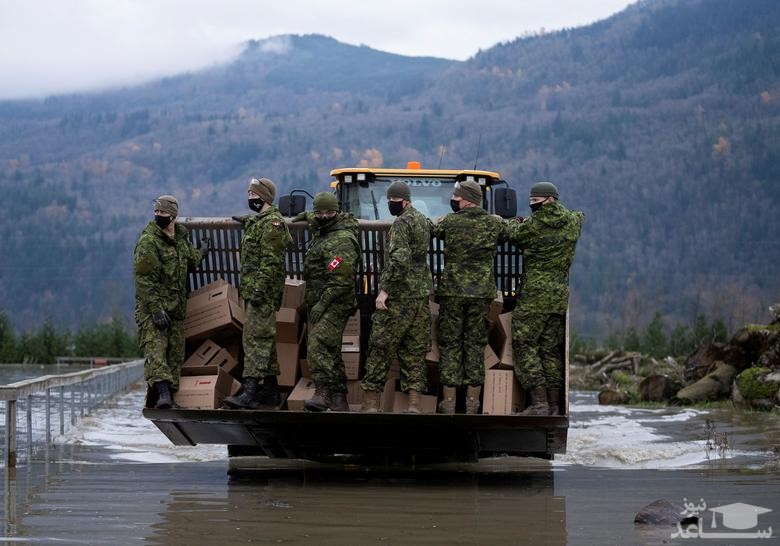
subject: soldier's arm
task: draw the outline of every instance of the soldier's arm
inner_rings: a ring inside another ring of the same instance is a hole
[[[188,240],[186,245],[187,253],[187,264],[190,271],[197,269],[204,257],[201,253],[200,250],[193,245]]]
[[[509,242],[521,249],[527,248],[536,231],[535,229],[536,223],[533,218],[529,218],[522,222],[514,220],[505,220],[506,231],[506,235]]]
[[[141,240],[135,250],[134,259],[134,274],[137,299],[145,313],[151,315],[164,310],[160,295],[160,273],[162,265],[153,243]]]
[[[407,273],[409,264],[411,263],[411,256],[409,234],[409,226],[404,222],[397,220],[391,229],[392,237],[387,255],[387,259],[380,277],[379,288],[384,290],[391,296],[398,296],[392,293],[393,285],[398,283]]]
[[[354,291],[356,270],[359,255],[351,240],[344,239],[333,244],[327,244],[324,249],[324,260],[321,266],[325,271],[325,282],[318,302],[310,312],[310,319],[316,322],[330,306],[345,298],[347,294],[351,295]]]

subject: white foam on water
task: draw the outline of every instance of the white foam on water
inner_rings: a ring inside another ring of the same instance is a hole
[[[659,409],[640,409],[621,406],[603,406],[590,402],[592,396],[573,396],[574,401],[570,406],[570,424],[566,454],[555,458],[555,465],[579,465],[609,468],[640,469],[668,469],[694,465],[708,461],[712,454],[707,448],[705,440],[678,440],[657,431],[657,425],[673,422],[685,422],[708,412],[700,410],[663,408]],[[717,458],[731,458],[749,453],[731,450]]]
[[[113,459],[146,463],[167,463],[223,460],[227,458],[226,445],[175,446],[156,427],[152,422],[143,417],[141,412],[144,404],[145,387],[140,387],[114,399],[110,406],[97,409],[93,414],[85,418],[65,434],[54,439],[57,444],[78,444],[108,448]]]

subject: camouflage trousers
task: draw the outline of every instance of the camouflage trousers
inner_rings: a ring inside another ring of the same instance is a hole
[[[440,379],[443,386],[456,387],[463,385],[477,386],[483,384],[485,375],[484,350],[488,342],[489,325],[488,318],[491,299],[480,298],[440,297],[439,335],[440,361]]]
[[[276,347],[276,314],[274,308],[270,305],[256,306],[247,302],[245,319],[242,338],[244,353],[244,364],[243,377],[251,377],[260,379],[266,376],[279,374],[280,370],[277,358]]]
[[[144,317],[138,324],[138,343],[145,359],[144,368],[144,378],[149,388],[159,381],[169,381],[174,390],[178,389],[180,373],[180,369],[184,361],[185,342],[182,320],[171,319],[171,326],[164,330],[157,329],[152,322],[151,317]]]
[[[515,372],[522,386],[526,390],[541,386],[549,388],[560,388],[563,384],[563,354],[565,339],[565,316],[558,314],[543,313],[519,304],[512,315],[512,346]]]
[[[341,356],[342,335],[348,319],[354,311],[353,306],[331,306],[316,323],[309,323],[307,358],[310,366],[312,378],[317,386],[322,386],[333,392],[347,393],[345,366]]]
[[[421,392],[426,390],[427,373],[425,357],[430,348],[431,340],[431,316],[428,296],[423,298],[397,299],[388,301],[386,310],[376,310],[372,317],[372,327],[366,363],[366,374],[362,383],[362,389],[370,391],[383,391],[393,359],[398,358],[401,371],[401,389],[405,392],[411,389]]]

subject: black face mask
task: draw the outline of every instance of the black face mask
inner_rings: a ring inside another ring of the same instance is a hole
[[[458,212],[462,209],[460,209],[460,205],[461,201],[452,199],[451,198],[450,203],[451,208],[454,212]]]
[[[314,220],[315,220],[316,225],[320,228],[326,227],[328,225],[335,220],[336,216],[331,217],[329,218],[327,217],[319,218],[315,216]]]
[[[389,211],[392,216],[397,216],[402,213],[404,209],[403,205],[403,201],[388,201],[388,207]]]
[[[533,203],[529,205],[532,212],[536,212],[538,210],[543,206],[543,202],[536,202],[538,203]]]
[[[166,229],[173,219],[172,217],[168,216],[163,216],[155,215],[154,219],[155,219],[156,224],[162,229]]]
[[[258,198],[251,198],[249,199],[248,200],[248,205],[250,209],[256,212],[260,212],[265,203],[262,199]]]

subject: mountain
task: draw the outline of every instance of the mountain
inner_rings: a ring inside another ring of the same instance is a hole
[[[406,57],[340,43],[325,36],[284,36],[248,43],[234,62],[136,87],[29,101],[0,101],[0,194],[8,204],[0,222],[0,304],[22,328],[51,315],[58,323],[72,325],[132,310],[131,254],[136,237],[151,214],[151,199],[164,192],[178,195],[184,215],[224,216],[244,212],[247,177],[254,174],[274,178],[282,193],[294,188],[325,189],[330,168],[357,164],[399,166],[412,159],[435,166],[445,145],[444,167],[463,168],[474,164],[477,140],[481,139],[479,166],[500,171],[523,199],[533,181],[544,178],[558,184],[564,203],[586,212],[586,225],[572,272],[574,323],[579,332],[602,335],[615,329],[641,325],[659,309],[669,322],[688,321],[697,311],[720,316],[733,326],[746,319],[756,320],[780,291],[777,203],[780,197],[780,5],[771,0],[660,0],[640,2],[591,26],[517,39],[480,52],[466,62]]]

